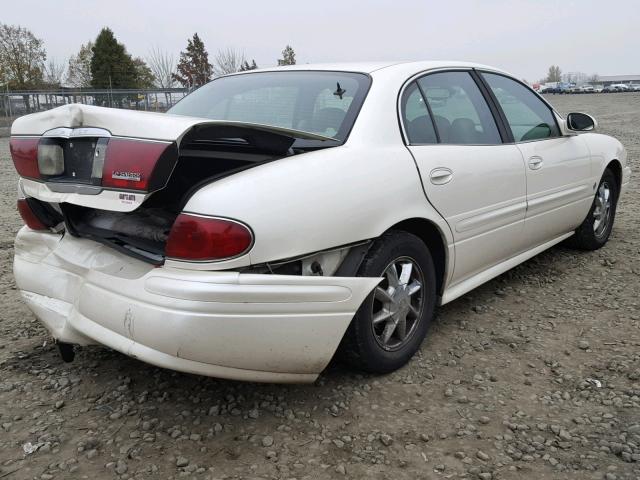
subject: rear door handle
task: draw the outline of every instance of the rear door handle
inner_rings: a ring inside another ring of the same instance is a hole
[[[432,184],[437,185],[443,185],[448,183],[452,180],[453,176],[453,172],[449,169],[444,167],[434,168],[430,173],[430,180]]]
[[[529,168],[533,170],[537,170],[541,168],[543,163],[543,159],[541,157],[537,156],[532,156],[534,157],[530,157],[528,164],[529,164]]]

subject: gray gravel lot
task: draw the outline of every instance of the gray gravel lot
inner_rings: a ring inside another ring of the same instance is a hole
[[[438,320],[417,356],[402,370],[386,376],[365,376],[334,365],[313,385],[291,386],[238,383],[182,374],[156,368],[101,347],[83,348],[73,364],[63,364],[47,334],[19,299],[11,273],[13,236],[21,224],[15,209],[16,178],[5,139],[0,139],[0,214],[5,227],[0,234],[0,257],[2,308],[0,324],[0,479],[122,478],[299,479],[371,478],[376,479],[640,479],[640,221],[640,190],[635,180],[620,205],[612,239],[606,247],[591,254],[555,247],[439,310]],[[616,136],[626,145],[634,173],[640,168],[640,94],[552,96],[548,98],[561,112],[584,111],[596,115],[602,132]],[[39,450],[27,455],[22,448],[28,441]]]

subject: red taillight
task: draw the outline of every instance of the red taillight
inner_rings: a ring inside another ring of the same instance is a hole
[[[102,178],[102,187],[141,190],[148,190],[151,176],[160,157],[169,146],[167,143],[111,138],[106,149]]]
[[[48,227],[38,218],[30,207],[26,199],[18,199],[17,204],[17,208],[25,224],[30,228],[34,230],[48,230]]]
[[[10,137],[10,152],[15,167],[19,175],[23,177],[39,179],[40,175],[37,158],[39,138],[30,138]]]
[[[187,260],[201,261],[206,260],[219,260],[238,256],[245,252],[251,247],[253,239],[252,232],[244,225],[235,221],[219,218],[206,217],[183,213],[179,215],[173,225],[165,247],[165,253],[167,257]]]

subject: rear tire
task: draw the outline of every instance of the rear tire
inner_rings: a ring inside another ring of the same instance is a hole
[[[597,250],[606,244],[610,236],[614,223],[618,197],[619,193],[616,178],[611,169],[606,169],[597,188],[592,205],[587,216],[583,222],[576,230],[574,235],[568,239],[567,244],[572,247],[583,250]]]
[[[433,261],[427,246],[417,236],[401,231],[389,231],[374,242],[358,271],[358,277],[385,277],[365,300],[356,313],[339,347],[339,355],[350,367],[373,373],[387,373],[395,370],[407,363],[420,346],[434,317],[436,298],[436,281]]]

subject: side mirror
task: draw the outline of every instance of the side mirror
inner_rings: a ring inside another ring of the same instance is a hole
[[[567,128],[574,131],[592,131],[597,127],[597,123],[595,119],[591,116],[587,114],[583,113],[569,113],[567,117]]]

